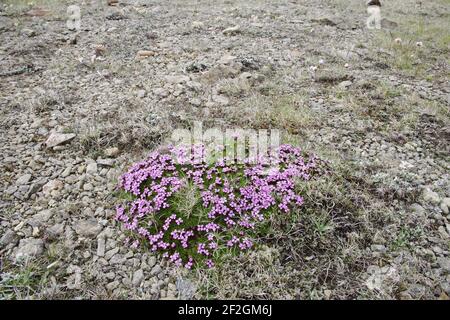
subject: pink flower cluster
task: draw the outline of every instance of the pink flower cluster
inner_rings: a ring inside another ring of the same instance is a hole
[[[253,246],[252,236],[257,226],[264,221],[274,208],[283,213],[289,213],[293,206],[300,206],[303,202],[303,198],[295,192],[295,179],[309,180],[311,168],[315,167],[315,158],[305,159],[301,154],[300,149],[287,145],[282,145],[276,152],[276,157],[270,156],[260,159],[255,163],[238,163],[222,157],[212,165],[198,160],[204,149],[198,146],[190,152],[185,148],[171,148],[171,154],[151,153],[146,160],[135,164],[120,178],[119,188],[132,195],[134,199],[116,207],[116,219],[122,223],[125,229],[136,235],[133,246],[146,245],[152,251],[162,252],[164,256],[176,265],[190,269],[195,265],[202,264],[213,268],[215,259],[223,252],[246,250]],[[198,189],[200,196],[195,214],[188,215],[179,210],[173,196],[187,185],[193,185]]]

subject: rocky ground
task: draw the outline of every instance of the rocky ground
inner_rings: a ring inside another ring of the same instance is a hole
[[[382,30],[368,30],[365,23],[367,16],[364,0],[255,1],[223,0],[143,1],[120,0],[114,7],[103,1],[35,1],[35,5],[20,1],[4,0],[0,2],[0,264],[0,299],[244,298],[265,299],[447,299],[450,294],[450,218],[449,157],[450,145],[449,26],[450,2],[446,0],[425,1],[405,0],[382,3]],[[125,236],[113,219],[117,178],[132,163],[163,143],[175,128],[190,128],[197,119],[205,126],[283,129],[283,140],[313,152],[329,163],[328,172],[304,187],[305,206],[287,230],[283,219],[274,221],[274,227],[259,239],[260,247],[211,270],[184,271],[175,269],[155,255],[123,245]],[[70,31],[66,24],[66,9],[71,3],[81,7],[81,31]]]

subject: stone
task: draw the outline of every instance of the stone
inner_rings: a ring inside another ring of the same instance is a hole
[[[376,244],[371,246],[371,250],[376,252],[385,253],[386,251],[386,247],[384,245],[380,245]]]
[[[374,290],[379,291],[383,290],[385,285],[389,283],[397,283],[400,279],[398,272],[395,267],[386,266],[382,268],[377,266],[373,265],[368,267],[367,271],[370,275],[365,283],[369,290]]]
[[[225,54],[225,55],[221,57],[222,58],[218,61],[220,65],[221,64],[227,65],[234,61],[237,57],[229,54]]]
[[[183,75],[168,75],[170,76],[166,76],[165,79],[168,83],[175,84],[180,84],[188,82],[190,80],[189,76]]]
[[[176,293],[172,291],[168,290],[167,293],[166,297],[162,300],[174,300],[178,299],[176,297]]]
[[[423,196],[423,200],[427,202],[435,205],[439,204],[440,200],[439,194],[433,191],[429,188],[425,188],[422,195]]]
[[[68,177],[71,173],[72,167],[68,167],[61,173],[61,177],[64,178]]]
[[[83,185],[83,190],[86,191],[92,191],[94,188],[92,184],[91,183],[87,183]]]
[[[63,188],[63,182],[62,182],[58,180],[51,180],[45,184],[42,188],[42,191],[45,196],[49,196],[53,191],[58,190]]]
[[[107,252],[106,251],[105,258],[106,260],[110,260],[115,254],[119,252],[119,248],[117,247],[113,249],[112,249]]]
[[[112,291],[118,287],[120,283],[118,282],[120,281],[115,281],[108,283],[106,286],[106,287],[108,291]]]
[[[56,224],[46,229],[46,232],[49,238],[52,239],[57,239],[64,231],[64,223],[58,223],[60,224]]]
[[[96,162],[93,162],[89,163],[86,167],[86,173],[90,175],[93,175],[97,173],[97,164]]]
[[[119,149],[116,147],[110,147],[112,148],[108,148],[104,150],[104,154],[108,157],[114,157],[118,156],[119,152]]]
[[[195,29],[200,30],[198,29],[203,29],[204,27],[204,23],[201,21],[193,21],[191,24],[192,28]]]
[[[119,264],[123,264],[126,260],[122,255],[118,254],[114,255],[109,261],[110,264],[112,265]]]
[[[44,248],[44,243],[42,239],[28,238],[20,240],[18,248],[16,253],[15,256],[16,261],[24,260],[37,257],[43,254]]]
[[[133,257],[134,255],[133,250],[132,252],[131,250],[127,252],[124,257],[125,259],[129,259]]]
[[[223,34],[228,35],[233,35],[237,34],[241,32],[240,27],[239,25],[235,25],[237,26],[230,27],[223,30]]]
[[[440,267],[448,273],[450,273],[450,258],[448,257],[441,257],[437,259],[437,261]]]
[[[188,300],[192,299],[196,291],[196,287],[193,282],[190,281],[190,280],[179,277],[175,283],[176,291],[178,291],[180,299],[183,300]]]
[[[223,106],[225,106],[229,104],[229,98],[224,95],[213,95],[212,98],[213,101]]]
[[[112,229],[108,227],[106,228],[100,233],[98,237],[101,237],[110,238],[114,236],[114,233]]]
[[[69,134],[58,133],[54,131],[52,131],[50,135],[45,142],[45,144],[47,148],[51,148],[68,142],[76,137],[76,134],[71,133]]]
[[[32,178],[31,174],[25,174],[23,175],[17,179],[16,184],[19,185],[24,185],[28,183],[31,179]]]
[[[14,194],[17,191],[18,187],[16,186],[11,186],[4,191],[6,195],[7,194],[10,195]]]
[[[163,88],[155,88],[153,91],[153,92],[156,96],[161,97],[163,98],[168,96],[169,94],[168,90],[167,90]]]
[[[98,223],[96,219],[94,218],[88,218],[90,219],[76,221],[74,225],[75,232],[79,235],[84,237],[91,238],[96,237],[100,232],[102,228]]]
[[[81,289],[81,285],[82,277],[81,273],[77,272],[75,272],[68,277],[66,281],[66,287],[71,290],[73,290],[77,289],[77,290]]]
[[[345,81],[341,81],[343,82],[339,83],[339,87],[343,89],[348,89],[352,84],[352,82],[347,80]]]
[[[103,257],[105,254],[105,246],[106,248],[105,242],[106,244],[105,238],[101,237],[97,239],[97,254],[99,257]]]
[[[0,239],[0,246],[6,246],[17,241],[18,239],[17,235],[16,234],[13,230],[9,229],[6,230],[6,231]]]
[[[144,279],[144,273],[142,269],[140,269],[135,272],[134,271],[132,282],[133,286],[138,287],[139,287],[142,282]]]
[[[36,36],[36,31],[32,29],[27,28],[23,28],[25,29],[22,29],[22,33],[25,35],[29,37],[32,37]]]
[[[443,212],[447,215],[449,214],[450,204],[450,198],[446,197],[448,198],[443,198],[440,204],[440,207]]]
[[[115,274],[115,273],[111,271],[112,272],[109,272],[106,274],[105,275],[106,278],[110,280],[114,280],[116,275]]]
[[[157,264],[152,268],[151,273],[151,275],[154,276],[158,275],[162,272],[162,268],[161,267],[159,264]]]
[[[78,173],[80,174],[84,173],[85,169],[86,169],[86,165],[80,165],[77,170]]]
[[[97,163],[99,166],[108,167],[113,167],[115,163],[115,160],[113,159],[97,159]]]
[[[36,238],[38,237],[40,233],[40,229],[37,227],[33,227],[32,230],[32,236]]]
[[[130,278],[126,277],[125,276],[122,280],[123,285],[126,287],[130,288],[132,286],[132,282]]]
[[[155,55],[155,52],[148,50],[139,50],[136,55],[136,59],[140,60],[145,59],[151,56]]]
[[[148,260],[148,267],[151,268],[155,266],[156,262],[156,257],[154,256],[150,256]]]
[[[413,284],[409,286],[409,288],[404,292],[402,292],[402,293],[406,299],[419,299],[423,298],[426,292],[426,288],[422,285],[418,284]]]
[[[448,282],[441,283],[442,290],[445,291],[441,293],[441,300],[450,300],[450,298],[447,296],[450,295],[450,281]]]
[[[439,226],[438,228],[438,232],[441,236],[443,239],[447,239],[449,238],[449,234],[447,232],[445,227],[443,226]]]
[[[410,208],[411,208],[411,210],[421,216],[425,215],[425,209],[420,204],[416,203],[412,204]]]
[[[79,266],[71,264],[66,268],[66,272],[67,274],[80,273],[82,272],[82,270]]]
[[[189,101],[190,103],[191,104],[198,107],[199,106],[201,106],[201,102],[202,103],[200,99],[196,98],[194,98]]]
[[[15,226],[13,230],[16,232],[22,229],[26,222],[24,219],[23,221],[22,221],[18,224]]]
[[[241,79],[250,79],[252,76],[253,75],[249,72],[244,72],[238,77]]]
[[[146,95],[146,91],[144,90],[138,90],[137,95],[138,98],[144,98]]]
[[[29,187],[28,185],[22,185],[20,186],[19,186],[16,194],[13,195],[20,197],[18,198],[23,198],[20,196],[25,195],[28,193]]]
[[[41,212],[34,215],[33,216],[27,223],[33,227],[38,227],[46,223],[53,215],[54,214],[52,210],[47,209],[42,211]]]

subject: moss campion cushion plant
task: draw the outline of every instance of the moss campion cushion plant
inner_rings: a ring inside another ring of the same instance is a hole
[[[305,158],[301,153],[300,149],[289,145],[282,145],[272,156],[262,157],[255,161],[234,161],[223,157],[210,161],[198,161],[198,154],[205,155],[205,148],[198,144],[191,149],[184,147],[171,148],[168,154],[157,152],[151,153],[146,160],[135,164],[120,178],[119,187],[127,196],[128,200],[116,207],[116,218],[131,235],[127,240],[133,247],[144,246],[154,252],[160,252],[174,264],[190,269],[196,266],[213,267],[215,261],[227,252],[237,252],[252,248],[258,235],[258,229],[270,214],[289,214],[293,207],[302,205],[304,199],[295,192],[295,179],[309,180],[311,170],[315,165],[315,157]]]

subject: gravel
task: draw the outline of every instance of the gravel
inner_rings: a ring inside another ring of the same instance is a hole
[[[267,109],[281,97],[295,96],[293,116],[301,113],[315,121],[310,125],[296,124],[289,126],[290,114],[286,120],[286,130],[300,133],[303,144],[312,150],[330,150],[351,169],[351,180],[371,192],[373,207],[361,208],[361,221],[350,213],[335,216],[330,233],[338,243],[351,243],[351,248],[336,252],[340,257],[325,257],[334,263],[324,275],[314,263],[321,259],[311,253],[293,267],[288,265],[291,255],[277,265],[249,271],[244,278],[236,266],[256,267],[256,263],[233,263],[233,282],[217,288],[217,294],[232,287],[222,297],[257,298],[262,291],[252,296],[247,274],[263,275],[254,281],[264,283],[268,298],[304,297],[313,293],[326,298],[436,298],[450,290],[448,247],[450,196],[448,164],[448,121],[435,117],[436,110],[427,110],[437,103],[448,104],[450,88],[441,78],[441,57],[434,58],[429,81],[417,76],[407,76],[381,59],[395,60],[395,50],[380,48],[363,27],[367,15],[355,1],[342,7],[338,2],[312,1],[251,2],[221,2],[213,5],[187,0],[173,4],[159,0],[145,6],[135,1],[120,1],[121,6],[109,6],[75,0],[82,9],[82,31],[76,34],[68,30],[58,17],[66,14],[66,7],[55,4],[56,16],[34,9],[32,20],[0,3],[0,72],[2,76],[0,95],[0,190],[0,242],[2,259],[18,262],[25,260],[42,263],[42,271],[55,260],[59,262],[49,269],[48,287],[30,298],[123,298],[124,294],[129,298],[194,298],[204,278],[181,277],[159,257],[143,249],[130,250],[125,244],[126,235],[114,221],[115,189],[119,176],[132,163],[140,160],[176,128],[189,126],[193,119],[213,125],[276,127],[277,117],[255,118],[259,106]],[[393,7],[383,25],[401,32],[403,15],[424,16],[437,20],[448,8],[432,1],[423,3],[421,10]],[[339,262],[357,260],[357,273],[345,273]],[[334,198],[324,212],[340,209]],[[405,105],[418,111],[407,115],[399,108]],[[417,38],[423,43],[421,51],[436,44]],[[283,275],[289,284],[284,287],[276,276]],[[28,64],[33,66],[18,74],[13,72]],[[302,286],[293,289],[291,284],[299,279]],[[317,245],[316,233],[307,246]],[[136,59],[139,51],[146,51],[145,56]],[[318,283],[303,279],[326,279]],[[19,263],[12,272],[21,272]],[[412,130],[407,122],[415,120]],[[272,296],[275,289],[283,292]],[[20,26],[14,22],[20,17]]]

